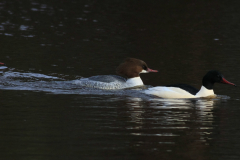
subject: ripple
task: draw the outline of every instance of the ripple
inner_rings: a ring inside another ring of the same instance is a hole
[[[31,10],[35,12],[40,10],[36,8],[31,8]]]
[[[141,133],[131,133],[131,135],[140,136],[155,136],[168,137],[177,136],[181,136],[176,134],[170,133],[156,134],[151,134]]]
[[[4,33],[5,36],[13,36],[13,34],[8,33]]]
[[[0,25],[0,30],[4,30],[4,26],[2,25]]]
[[[24,25],[20,25],[19,30],[26,31],[29,27],[30,26]]]

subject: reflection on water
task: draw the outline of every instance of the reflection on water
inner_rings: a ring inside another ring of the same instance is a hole
[[[155,152],[166,152],[164,153],[172,152],[182,144],[180,143],[185,143],[189,153],[201,154],[199,152],[204,152],[207,148],[210,139],[211,141],[212,134],[215,129],[214,121],[214,110],[215,104],[220,100],[200,99],[196,100],[176,99],[155,99],[149,102],[141,101],[140,99],[130,98],[127,104],[129,109],[127,113],[131,119],[131,125],[125,128],[129,131],[131,135],[136,136],[142,137],[144,139],[131,144],[132,147],[139,148]],[[197,152],[195,147],[200,148]],[[187,140],[186,144],[183,140]],[[191,146],[196,145],[194,148]]]

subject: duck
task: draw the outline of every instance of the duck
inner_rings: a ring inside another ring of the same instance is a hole
[[[87,78],[81,78],[80,80],[76,80],[72,83],[82,86],[94,88],[103,89],[122,89],[145,85],[140,77],[141,72],[142,73],[159,72],[156,70],[150,69],[147,64],[143,61],[139,59],[133,58],[126,58],[123,63],[120,64],[116,69],[116,71],[117,75],[100,75],[94,76]]]
[[[199,91],[198,89],[186,84],[178,84],[161,86],[153,87],[143,91],[145,94],[152,95],[163,98],[192,98],[211,97],[213,98],[217,96],[214,94],[213,87],[215,83],[220,83],[227,84],[231,85],[236,86],[235,84],[230,82],[226,80],[220,72],[216,70],[211,70],[206,73],[202,80],[202,85]]]

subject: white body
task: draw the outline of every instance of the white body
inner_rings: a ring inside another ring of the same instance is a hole
[[[163,98],[198,98],[203,97],[214,96],[214,94],[213,90],[206,89],[204,86],[202,86],[199,92],[195,95],[192,94],[180,88],[176,87],[157,87],[149,88],[148,90],[142,91],[146,94],[149,94],[157,96]]]
[[[74,83],[75,84],[82,86],[95,88],[104,89],[120,89],[129,88],[137,86],[144,85],[140,77],[133,77],[135,78],[130,78],[125,82],[121,81],[117,81],[111,82],[110,83],[97,81],[90,80],[87,78],[83,78],[79,80],[75,80]]]

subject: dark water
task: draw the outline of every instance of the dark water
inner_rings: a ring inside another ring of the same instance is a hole
[[[214,69],[220,70],[227,80],[236,84],[240,84],[240,53],[240,36],[239,9],[240,1],[224,2],[215,1],[207,2],[171,1],[128,1],[124,0],[104,1],[85,0],[79,1],[41,1],[37,0],[21,1],[0,1],[0,61],[6,63],[8,67],[0,71],[0,159],[47,160],[64,159],[68,160],[91,159],[166,159],[197,160],[216,159],[231,160],[240,158],[240,127],[239,116],[240,112],[239,89],[229,85],[215,84],[215,93],[222,96],[216,99],[180,100],[171,100],[154,98],[142,94],[137,90],[106,91],[82,88],[73,84],[74,80],[95,75],[114,74],[117,66],[125,57],[134,57],[144,60],[151,69],[159,69],[159,73],[145,74],[141,75],[145,84],[154,86],[175,83],[187,83],[200,89],[202,76],[209,70]]]

